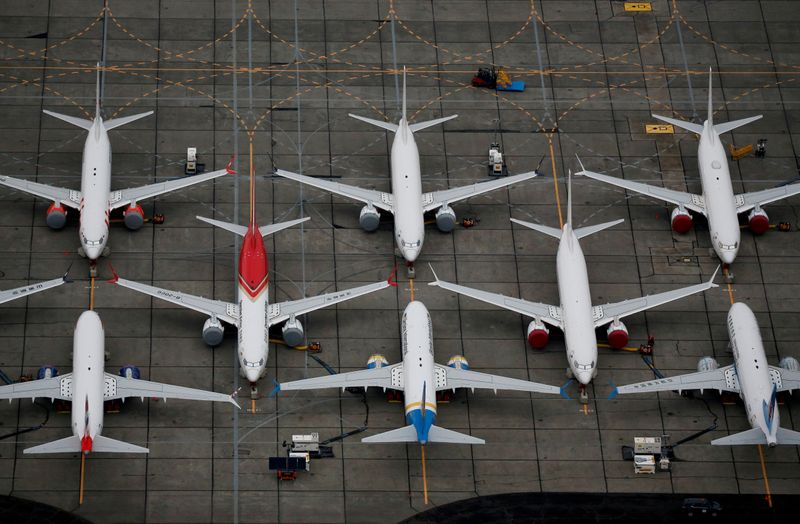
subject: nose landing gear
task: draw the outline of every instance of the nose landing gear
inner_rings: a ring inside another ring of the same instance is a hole
[[[580,403],[585,405],[589,403],[588,395],[586,389],[586,385],[584,384],[580,384],[579,387],[579,401]]]

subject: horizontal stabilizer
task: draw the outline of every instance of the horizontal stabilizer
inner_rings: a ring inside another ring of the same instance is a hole
[[[736,120],[714,125],[714,129],[717,134],[720,135],[742,126],[746,125],[757,120],[761,119],[763,115],[758,115],[752,117]]]
[[[76,126],[86,130],[90,129],[94,121],[62,114],[47,110],[43,110],[44,113]]]
[[[562,235],[562,230],[560,229],[542,225],[511,218],[512,222],[537,231],[553,237],[557,239],[560,239]]]
[[[307,221],[311,219],[309,217],[302,218],[284,222],[269,225],[261,226],[259,230],[262,236],[267,236],[275,233],[282,230]]]
[[[593,234],[604,230],[624,222],[624,219],[617,219],[619,220],[612,221],[591,226],[576,228],[574,232],[577,238],[580,239]]]
[[[142,113],[125,117],[117,118],[108,120],[103,122],[103,124],[106,130],[110,130],[127,124],[145,117],[152,115],[154,111],[148,111],[143,113]]]
[[[485,444],[485,440],[461,433],[443,428],[435,425],[432,425],[429,430],[428,437],[428,442],[433,442],[459,444]]]
[[[79,438],[75,435],[26,449],[22,453],[27,454],[64,453],[81,452],[81,443]]]
[[[245,225],[235,224],[216,220],[200,216],[196,216],[197,219],[204,222],[228,231],[238,235],[244,237],[247,231],[247,226]]]
[[[457,118],[458,115],[451,115],[449,116],[432,120],[415,123],[409,125],[409,129],[413,132],[416,132],[436,125],[441,124],[447,121]]]
[[[776,432],[777,442],[778,445],[800,445],[800,432],[795,431],[779,427]]]
[[[749,430],[741,432],[711,441],[711,444],[716,446],[727,445],[748,445],[767,444],[767,440],[763,431],[759,428],[754,428]]]
[[[92,448],[92,452],[130,453],[150,453],[147,448],[124,442],[99,435],[98,435],[93,438]]]
[[[398,125],[390,122],[381,121],[353,114],[349,114],[349,116],[356,119],[375,126],[394,132],[398,131]]]
[[[416,429],[412,424],[404,427],[388,431],[371,436],[363,438],[361,442],[368,443],[385,443],[408,442],[414,442],[418,441]]]
[[[652,116],[657,119],[694,133],[698,134],[702,134],[703,126],[695,123],[684,121],[663,116],[653,114]]]

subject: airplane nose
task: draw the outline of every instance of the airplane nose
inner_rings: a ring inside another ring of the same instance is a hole
[[[403,251],[403,255],[406,261],[409,262],[414,262],[417,258],[419,254],[419,249],[415,248],[405,248]]]
[[[729,250],[725,250],[720,253],[720,258],[722,262],[729,265],[732,264],[736,257],[736,251]]]
[[[84,250],[88,259],[92,260],[96,260],[100,257],[101,253],[101,248],[93,246],[94,247],[85,247]]]
[[[259,368],[255,369],[253,368],[247,368],[245,371],[245,375],[247,379],[250,383],[256,383],[261,376],[261,372],[263,368]]]
[[[575,377],[578,382],[583,385],[588,385],[591,381],[593,377],[593,373],[590,371],[581,371],[577,373],[576,372]]]

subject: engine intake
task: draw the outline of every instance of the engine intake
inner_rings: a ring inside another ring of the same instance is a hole
[[[779,367],[788,371],[796,372],[800,371],[800,364],[796,358],[788,356],[781,359],[779,363]]]
[[[284,325],[282,329],[282,335],[286,344],[292,347],[302,344],[304,340],[304,329],[301,322],[292,316]]]
[[[460,355],[455,355],[448,360],[447,366],[456,369],[465,370],[469,370],[470,368],[468,360],[464,356]]]
[[[374,369],[381,368],[389,364],[387,359],[381,354],[374,354],[369,357],[367,364],[367,369]]]
[[[455,228],[456,222],[456,215],[453,209],[446,205],[443,205],[437,212],[435,216],[437,228],[442,232],[446,233],[451,232]]]
[[[698,372],[703,372],[712,371],[719,368],[718,362],[712,357],[708,356],[702,358],[698,361],[697,368]]]
[[[536,349],[541,349],[545,347],[549,340],[549,329],[540,321],[535,320],[530,322],[527,329],[527,339],[529,344]]]
[[[362,229],[367,232],[372,232],[376,230],[380,223],[380,212],[370,205],[366,205],[360,210],[359,220],[359,224]]]
[[[629,343],[629,333],[625,325],[620,321],[615,321],[610,324],[607,330],[607,339],[610,346],[615,349],[622,349]]]
[[[758,208],[759,209],[754,209],[749,213],[748,218],[749,227],[755,235],[763,235],[769,228],[769,219],[767,214],[762,209]]]
[[[128,207],[124,212],[124,225],[130,230],[135,231],[141,228],[144,223],[144,213],[143,209],[140,205],[136,204]]]
[[[46,223],[49,228],[56,230],[60,230],[65,226],[67,211],[62,205],[54,202],[48,208],[46,214]]]
[[[135,366],[124,366],[119,369],[119,376],[131,379],[140,379],[141,375],[139,368]]]
[[[673,210],[671,214],[671,226],[674,231],[681,234],[686,233],[692,228],[693,220],[692,216],[689,212],[679,206]]]
[[[38,369],[37,375],[37,379],[40,380],[49,378],[53,378],[58,376],[58,368],[51,366],[43,366]]]
[[[224,326],[215,316],[206,320],[203,327],[202,334],[203,339],[206,344],[212,347],[219,345],[222,342],[224,334]]]

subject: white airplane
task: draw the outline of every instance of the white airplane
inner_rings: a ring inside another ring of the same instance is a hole
[[[207,345],[216,346],[222,341],[224,330],[223,321],[238,328],[238,356],[242,372],[255,392],[255,383],[265,374],[269,351],[269,327],[285,321],[282,331],[284,341],[291,346],[299,345],[304,340],[304,329],[298,317],[307,313],[383,289],[392,285],[388,280],[341,291],[301,299],[270,304],[268,296],[269,271],[267,255],[263,237],[308,220],[311,217],[260,227],[256,225],[255,198],[251,156],[250,207],[250,223],[246,226],[199,217],[198,219],[244,237],[239,256],[239,277],[236,304],[164,289],[119,278],[115,273],[112,282],[137,291],[199,312],[209,316],[203,327],[202,336]]]
[[[693,220],[690,210],[707,216],[713,249],[724,264],[732,264],[740,246],[740,230],[738,214],[748,212],[749,228],[757,235],[765,233],[769,227],[769,219],[762,206],[800,193],[800,183],[734,195],[725,150],[719,136],[763,117],[761,115],[714,125],[713,118],[711,75],[709,70],[708,109],[707,120],[701,125],[657,115],[653,117],[699,135],[698,154],[698,165],[702,190],[701,194],[688,193],[626,180],[585,170],[581,164],[581,171],[575,174],[585,176],[677,205],[671,214],[671,223],[673,230],[679,233],[685,233],[691,228]]]
[[[40,282],[3,291],[0,291],[0,304],[4,303],[56,287],[70,281],[66,272],[62,277],[55,279]]]
[[[661,391],[714,390],[739,393],[745,406],[747,417],[752,429],[714,440],[711,445],[734,445],[767,444],[771,447],[779,444],[800,445],[800,432],[794,431],[780,427],[780,420],[776,393],[800,389],[800,365],[794,357],[783,357],[778,367],[768,365],[757,321],[751,309],[743,303],[733,303],[727,317],[727,326],[734,359],[734,364],[720,367],[713,357],[704,357],[698,363],[698,372],[617,387],[608,398],[613,398],[618,394],[640,393]]]
[[[25,449],[23,454],[89,452],[149,453],[146,448],[102,436],[104,413],[104,401],[137,397],[164,398],[227,402],[238,405],[231,395],[224,394],[142,380],[138,378],[139,368],[128,366],[120,369],[120,376],[104,372],[105,344],[102,322],[96,312],[90,310],[82,313],[77,322],[74,334],[73,355],[73,372],[58,376],[56,368],[48,367],[40,369],[41,379],[16,383],[0,387],[0,399],[10,399],[43,397],[71,401],[72,436]]]
[[[598,351],[595,330],[608,324],[607,335],[609,344],[615,348],[623,348],[628,342],[628,330],[619,319],[717,286],[713,282],[716,272],[708,282],[639,298],[596,306],[592,305],[587,268],[579,239],[621,223],[623,219],[572,230],[572,196],[570,175],[568,182],[568,203],[567,220],[562,229],[511,219],[515,223],[551,236],[560,240],[557,255],[557,277],[561,306],[537,303],[440,281],[434,272],[435,282],[428,283],[533,318],[527,329],[527,341],[535,348],[543,348],[549,340],[549,331],[545,324],[557,327],[564,332],[568,363],[568,371],[579,383],[581,402],[589,402],[585,388],[596,375]]]
[[[144,224],[144,211],[138,203],[142,200],[187,187],[228,174],[234,174],[229,165],[224,169],[185,178],[151,184],[142,187],[111,191],[111,148],[107,131],[151,115],[154,111],[104,121],[101,116],[100,97],[100,67],[98,63],[96,104],[94,121],[43,110],[47,114],[88,131],[83,153],[81,187],[80,191],[0,175],[0,184],[53,202],[47,210],[46,223],[52,229],[62,229],[66,223],[67,207],[80,212],[79,234],[81,247],[79,253],[94,262],[102,255],[108,255],[106,247],[108,241],[110,212],[124,207],[124,223],[129,230],[138,230]]]
[[[561,388],[523,380],[470,371],[467,360],[461,355],[455,355],[445,367],[434,362],[432,324],[428,310],[421,301],[411,301],[403,313],[401,328],[403,359],[401,363],[390,365],[383,355],[372,355],[368,361],[368,369],[282,383],[276,386],[276,391],[307,390],[328,388],[371,387],[371,386],[404,391],[406,421],[410,425],[361,439],[367,443],[416,442],[424,445],[428,442],[467,444],[484,444],[485,440],[436,426],[437,404],[436,391],[461,388],[524,391],[542,393],[563,394]]]
[[[362,188],[302,175],[279,169],[275,173],[280,176],[365,203],[360,213],[359,222],[362,229],[369,232],[377,230],[380,220],[379,209],[394,214],[394,233],[396,246],[410,266],[418,258],[424,242],[424,213],[438,209],[435,215],[437,226],[443,233],[452,231],[456,223],[456,215],[450,204],[533,178],[538,175],[535,171],[487,182],[478,183],[467,186],[423,193],[422,188],[419,154],[413,133],[458,117],[454,115],[433,120],[411,124],[407,122],[406,101],[406,80],[404,67],[402,113],[399,125],[350,114],[354,118],[395,133],[391,153],[391,193]]]

